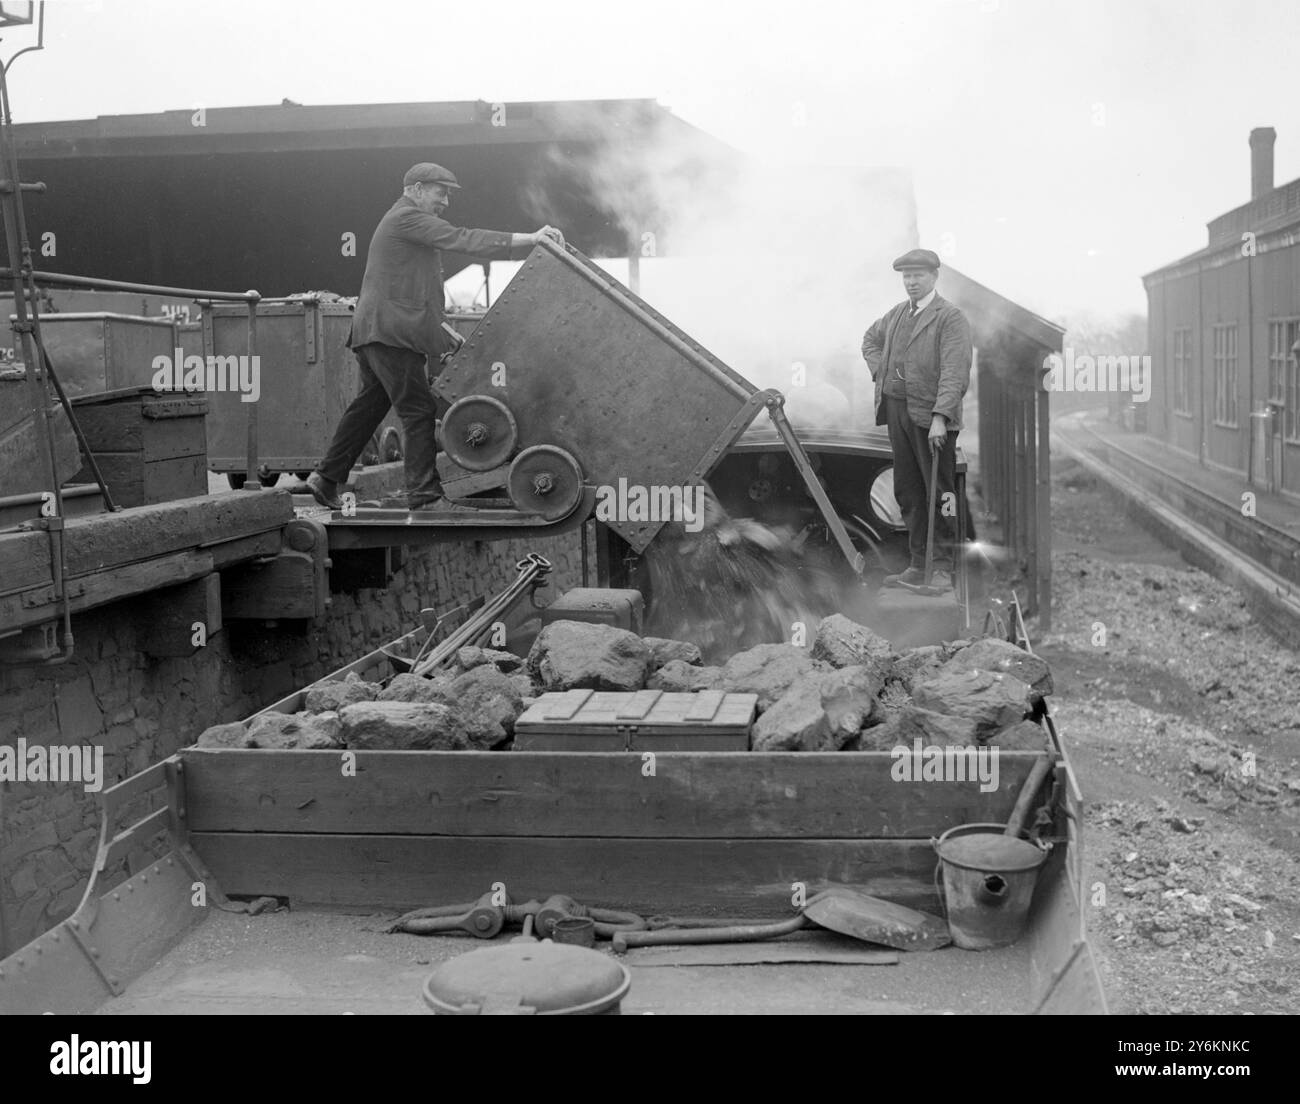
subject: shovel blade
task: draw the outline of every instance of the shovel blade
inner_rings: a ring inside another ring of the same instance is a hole
[[[843,887],[835,887],[819,893],[809,899],[803,910],[805,916],[819,926],[858,939],[902,950],[933,950],[949,945],[951,938],[946,923],[937,917]]]

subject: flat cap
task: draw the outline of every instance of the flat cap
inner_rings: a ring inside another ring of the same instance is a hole
[[[936,271],[941,267],[939,256],[934,251],[923,249],[914,249],[902,255],[893,262],[892,269],[900,271],[906,268],[924,268]]]
[[[403,188],[419,182],[443,184],[451,188],[460,188],[453,173],[441,166],[434,163],[419,163],[408,169],[403,179]]]

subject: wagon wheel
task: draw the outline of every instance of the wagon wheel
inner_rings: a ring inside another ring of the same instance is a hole
[[[280,477],[280,472],[269,472],[259,473],[259,481],[264,488],[272,488],[276,486]]]
[[[516,508],[523,512],[537,514],[550,521],[559,520],[572,512],[581,500],[583,489],[583,475],[577,460],[565,450],[553,445],[536,445],[522,451],[511,464],[507,479],[508,493]]]
[[[301,482],[305,482],[307,480],[311,473],[310,471],[296,471],[292,474]]]
[[[513,453],[518,441],[518,430],[514,416],[504,403],[492,396],[472,395],[456,400],[442,418],[442,433],[443,447],[453,461],[464,470],[479,472],[489,471],[507,462]]]
[[[242,489],[246,481],[246,473],[239,473],[231,472],[226,474],[226,478],[229,485],[233,490],[238,490]]]
[[[388,463],[403,459],[402,440],[396,428],[391,426],[383,429],[379,441],[378,452],[382,463]]]

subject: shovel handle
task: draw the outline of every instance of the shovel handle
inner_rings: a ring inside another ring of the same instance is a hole
[[[939,450],[932,447],[931,451],[932,455],[930,475],[930,484],[928,490],[928,509],[926,554],[924,572],[924,584],[928,586],[931,580],[933,568],[933,551],[935,524],[935,511],[937,492],[937,480],[939,457]]]
[[[1051,757],[1044,752],[1035,762],[1021,789],[1014,807],[1004,830],[1004,835],[1015,837],[1019,837],[1036,793],[1052,767]]]
[[[621,931],[613,934],[612,947],[615,953],[623,953],[630,947],[639,947],[661,945],[706,944],[761,941],[792,933],[809,925],[809,921],[801,914],[783,921],[696,929],[664,929],[656,931]]]

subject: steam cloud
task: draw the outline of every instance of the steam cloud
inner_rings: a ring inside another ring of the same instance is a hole
[[[592,152],[574,158],[574,147],[552,148],[553,167],[576,172],[601,208],[622,228],[629,241],[653,246],[655,257],[641,261],[641,293],[654,307],[756,385],[781,390],[795,426],[850,428],[872,424],[872,383],[860,353],[861,338],[868,325],[904,296],[891,260],[916,244],[916,216],[909,175],[894,169],[817,168],[720,155],[717,141],[677,120],[631,106],[622,119],[593,108],[588,126]],[[537,218],[551,222],[557,215],[539,178],[527,190],[525,200]],[[796,382],[796,364],[805,365],[803,386]]]

